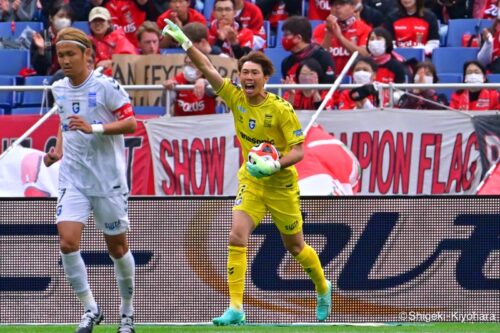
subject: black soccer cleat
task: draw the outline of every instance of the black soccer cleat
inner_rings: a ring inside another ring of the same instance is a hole
[[[98,307],[98,311],[97,313],[93,313],[89,310],[85,312],[82,316],[81,321],[75,333],[92,333],[93,331],[94,326],[99,325],[100,323],[104,318],[103,314],[100,308],[101,307]]]
[[[121,321],[117,331],[117,333],[135,333],[134,317],[132,316],[127,316],[123,314],[122,313]]]

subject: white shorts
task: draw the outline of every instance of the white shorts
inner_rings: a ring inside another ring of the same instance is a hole
[[[128,194],[120,194],[104,197],[86,196],[77,189],[73,187],[59,190],[56,213],[56,223],[63,221],[70,221],[79,222],[86,225],[91,212],[93,212],[96,227],[107,235],[116,235],[121,234],[129,230],[128,207]]]

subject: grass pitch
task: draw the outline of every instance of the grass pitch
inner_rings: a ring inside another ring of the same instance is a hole
[[[341,325],[336,324],[332,325],[327,324],[321,325],[262,325],[252,324],[243,326],[217,327],[210,325],[177,325],[173,326],[165,325],[144,325],[140,324],[136,325],[136,333],[213,333],[224,332],[247,333],[322,333],[330,332],[333,333],[369,333],[373,332],[380,333],[444,333],[448,332],[452,333],[496,333],[500,332],[500,323],[413,323],[411,324],[397,324],[372,327],[373,326]],[[76,325],[54,325],[32,326],[34,325],[4,326],[0,325],[0,333],[70,333],[74,332]],[[94,333],[116,333],[117,325],[99,325],[94,329]]]

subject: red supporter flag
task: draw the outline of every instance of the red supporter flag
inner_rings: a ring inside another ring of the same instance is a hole
[[[491,168],[486,175],[482,183],[479,185],[477,195],[496,195],[500,194],[500,163],[498,163]]]
[[[361,174],[358,160],[352,152],[339,140],[327,132],[321,126],[318,125],[311,127],[306,136],[304,146],[304,159],[296,165],[299,176],[299,184],[301,195],[353,195],[359,191],[358,182]]]

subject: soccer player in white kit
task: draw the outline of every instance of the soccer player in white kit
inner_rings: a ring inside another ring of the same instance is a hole
[[[95,72],[88,68],[87,63],[91,53],[92,43],[82,30],[67,28],[58,33],[56,40],[56,50],[59,63],[66,77],[52,84],[52,93],[59,108],[60,124],[55,151],[50,152],[44,156],[44,163],[48,166],[61,158],[59,177],[59,191],[56,214],[56,220],[60,241],[61,256],[65,274],[85,310],[76,333],[90,333],[103,319],[102,311],[95,301],[88,282],[86,268],[80,253],[80,245],[82,232],[92,210],[96,226],[103,233],[110,256],[114,263],[116,277],[121,299],[121,321],[118,333],[134,333],[133,304],[135,265],[133,254],[129,251],[126,233],[130,227],[127,210],[128,188],[126,178],[126,166],[123,134],[135,132],[136,122],[128,95],[114,79]]]

